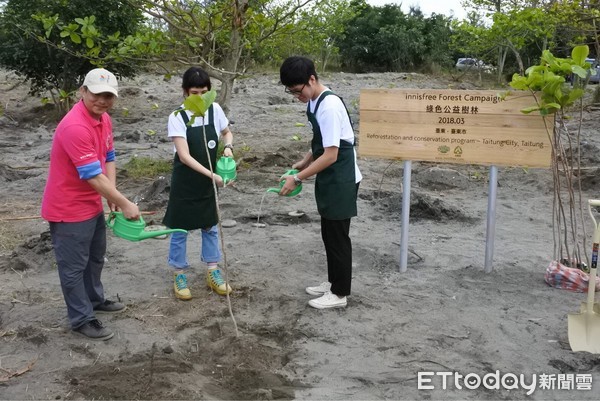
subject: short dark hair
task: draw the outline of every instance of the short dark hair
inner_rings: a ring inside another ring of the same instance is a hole
[[[282,64],[280,68],[280,81],[284,86],[288,87],[296,85],[308,83],[312,74],[318,81],[318,78],[315,67],[314,62],[306,57],[298,56],[287,57]]]
[[[190,67],[183,75],[182,83],[182,87],[186,92],[192,88],[201,88],[206,87],[210,92],[211,88],[211,83],[209,75],[202,68],[198,67]]]

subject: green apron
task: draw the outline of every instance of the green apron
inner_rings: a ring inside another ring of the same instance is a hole
[[[170,228],[175,228],[189,230],[210,228],[218,223],[217,212],[212,181],[210,178],[192,169],[181,162],[179,155],[175,153],[168,206],[162,223]],[[218,143],[218,136],[213,121],[213,105],[208,109],[209,123],[203,127],[188,127],[186,131],[187,141],[191,156],[206,168],[210,169],[205,145],[208,144],[212,167],[215,168]],[[189,119],[185,111],[181,110],[180,115],[187,126]]]
[[[344,220],[357,215],[357,187],[355,179],[355,162],[354,145],[344,140],[340,140],[337,160],[333,164],[317,174],[315,185],[315,196],[319,214],[326,219],[335,220]],[[313,134],[311,145],[314,161],[324,153],[323,142],[321,132],[316,116],[320,104],[326,96],[334,94],[330,91],[326,91],[321,96],[316,105],[313,113],[310,112],[310,105],[307,106],[307,117],[312,126]]]

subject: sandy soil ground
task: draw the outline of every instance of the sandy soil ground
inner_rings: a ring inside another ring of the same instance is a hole
[[[37,218],[15,220],[19,217],[38,216],[55,122],[12,73],[0,74],[0,98],[5,114],[0,119],[0,252],[0,399],[324,399],[345,400],[408,399],[475,399],[596,400],[600,398],[600,359],[592,354],[571,352],[567,337],[567,314],[576,312],[585,295],[551,288],[544,281],[544,272],[553,254],[551,226],[552,178],[547,169],[500,168],[494,272],[484,273],[488,167],[414,163],[408,272],[399,274],[402,163],[362,157],[359,162],[364,176],[359,195],[359,216],[351,221],[354,250],[353,292],[346,309],[320,311],[309,308],[304,287],[326,280],[325,259],[311,181],[306,182],[302,193],[292,199],[264,193],[308,148],[311,135],[305,124],[304,106],[284,93],[275,74],[253,74],[237,83],[229,115],[240,162],[237,183],[220,191],[222,218],[236,221],[234,227],[223,227],[228,276],[234,289],[231,300],[237,331],[224,298],[210,292],[204,284],[204,268],[192,252],[193,270],[189,277],[194,299],[184,303],[173,298],[171,276],[166,263],[168,240],[125,241],[110,234],[104,281],[107,296],[128,304],[123,314],[99,317],[117,333],[109,342],[91,342],[73,335],[69,330],[46,221]],[[145,75],[122,83],[121,95],[113,112],[119,167],[135,155],[170,160],[173,148],[166,140],[166,115],[182,101],[179,79],[167,83],[157,76]],[[360,88],[472,88],[476,85],[415,74],[335,74],[325,74],[321,80],[343,96],[357,122]],[[161,222],[168,195],[168,177],[134,180],[121,172],[118,187],[145,210],[158,211],[145,219],[149,224]],[[584,112],[584,160],[590,172],[585,182],[585,196],[598,198],[598,110]],[[454,381],[458,374],[495,375],[503,381],[499,388],[489,388]],[[563,388],[576,380],[591,376],[592,389]],[[419,389],[419,372],[437,372],[426,385],[434,388]],[[536,389],[531,393],[513,378],[520,375]],[[542,374],[553,380],[550,389],[541,389]],[[452,373],[444,389],[442,372]],[[253,226],[259,216],[264,228]],[[192,245],[198,248],[198,233]]]

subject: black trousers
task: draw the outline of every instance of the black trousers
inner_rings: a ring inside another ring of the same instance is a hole
[[[350,224],[350,218],[342,220],[331,220],[321,217],[321,233],[326,252],[328,272],[328,280],[331,284],[331,292],[339,296],[345,296],[350,295],[351,291],[352,267],[352,246],[349,234]]]
[[[100,214],[85,221],[72,223],[56,222],[50,222],[50,230],[61,286],[67,309],[68,318],[73,329],[77,328],[90,321],[95,319],[94,307],[104,302],[105,298],[101,278],[106,250],[106,226],[104,214]]]

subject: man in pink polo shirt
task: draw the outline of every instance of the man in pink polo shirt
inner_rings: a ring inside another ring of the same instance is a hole
[[[73,332],[94,340],[109,340],[114,334],[95,317],[95,312],[119,312],[125,309],[125,305],[105,299],[101,278],[106,249],[106,227],[101,197],[106,199],[110,210],[120,209],[127,219],[139,219],[140,213],[138,207],[119,192],[116,187],[116,172],[111,119],[107,111],[112,108],[118,95],[118,85],[116,77],[108,70],[97,68],[87,73],[80,91],[81,99],[58,124],[53,139],[48,177],[42,202],[41,214],[50,224],[50,229],[62,290],[67,307],[68,316]]]

